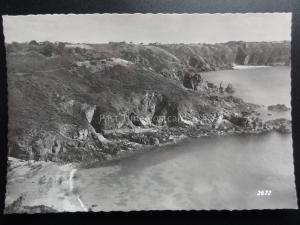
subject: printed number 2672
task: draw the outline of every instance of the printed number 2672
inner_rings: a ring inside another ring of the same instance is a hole
[[[270,196],[272,193],[272,191],[270,190],[258,190],[257,192],[257,196]]]

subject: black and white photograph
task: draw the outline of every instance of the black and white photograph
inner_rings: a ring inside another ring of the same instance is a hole
[[[129,14],[59,14],[3,16],[3,27],[5,40],[8,93],[8,148],[7,177],[4,213],[36,213],[163,210],[240,210],[263,209],[297,209],[297,201],[295,185],[291,115],[291,13],[281,13],[149,14]]]

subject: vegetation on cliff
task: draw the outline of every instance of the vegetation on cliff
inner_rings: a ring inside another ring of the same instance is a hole
[[[231,96],[231,91],[226,91],[202,79],[200,72],[221,69],[231,69],[235,63],[253,65],[289,65],[289,43],[253,43],[233,42],[212,45],[202,44],[161,44],[155,43],[147,45],[127,43],[117,43],[81,45],[32,41],[28,43],[14,43],[6,45],[7,53],[9,100],[9,155],[17,158],[69,162],[88,162],[105,160],[115,156],[124,151],[134,151],[146,146],[153,146],[170,142],[182,135],[193,136],[213,134],[241,132],[259,132],[279,128],[282,124],[265,123],[252,115],[258,106]]]

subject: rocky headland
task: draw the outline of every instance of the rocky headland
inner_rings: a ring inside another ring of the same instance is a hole
[[[116,159],[128,154],[172,143],[186,137],[198,138],[202,136],[223,135],[241,133],[259,133],[273,131],[284,133],[291,133],[291,121],[286,119],[267,120],[261,117],[257,111],[263,107],[233,96],[236,88],[230,84],[226,87],[205,81],[200,72],[225,69],[232,69],[234,64],[245,65],[290,65],[290,42],[255,43],[233,42],[212,45],[202,44],[161,44],[157,43],[147,44],[119,43],[97,44],[80,44],[41,42],[32,41],[29,43],[12,43],[6,45],[7,53],[8,84],[9,94],[9,116],[8,153],[10,157],[9,170],[14,170],[14,165],[23,162],[36,162],[50,163],[59,167],[68,163],[84,166],[90,166],[95,163]],[[7,206],[17,208],[21,211],[28,210],[18,204],[24,200],[19,196]],[[283,105],[268,108],[270,110],[286,110]],[[44,207],[35,210],[48,210]]]

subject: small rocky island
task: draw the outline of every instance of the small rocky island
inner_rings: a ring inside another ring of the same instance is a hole
[[[268,110],[278,112],[283,112],[288,111],[291,109],[286,106],[287,105],[281,104],[275,104],[277,105],[272,105],[268,106]]]
[[[9,95],[9,142],[8,185],[12,185],[18,179],[24,181],[23,169],[29,181],[37,183],[37,190],[48,191],[47,187],[59,186],[58,190],[65,188],[68,178],[68,174],[56,176],[59,172],[71,170],[75,165],[87,167],[97,163],[120,158],[125,155],[174,143],[186,137],[197,138],[204,136],[236,134],[255,134],[272,131],[283,133],[291,133],[291,121],[283,118],[267,121],[256,112],[263,106],[247,102],[234,96],[236,87],[231,84],[217,84],[206,81],[201,77],[201,72],[225,69],[232,69],[232,64],[265,65],[289,65],[289,44],[285,42],[277,43],[255,43],[233,42],[213,45],[203,44],[136,44],[123,42],[103,44],[80,44],[41,42],[32,41],[28,43],[12,43],[6,45]],[[56,211],[51,208],[40,206],[33,209],[24,207],[25,196],[15,196],[7,199],[6,211]],[[285,105],[268,106],[269,111],[283,111],[290,110]],[[35,178],[36,173],[42,174],[45,168],[56,172],[44,174],[44,178]],[[279,60],[272,57],[277,49],[284,55]],[[274,50],[257,53],[262,46]],[[223,52],[225,57],[218,57],[215,52]],[[267,58],[261,54],[269,54]]]

